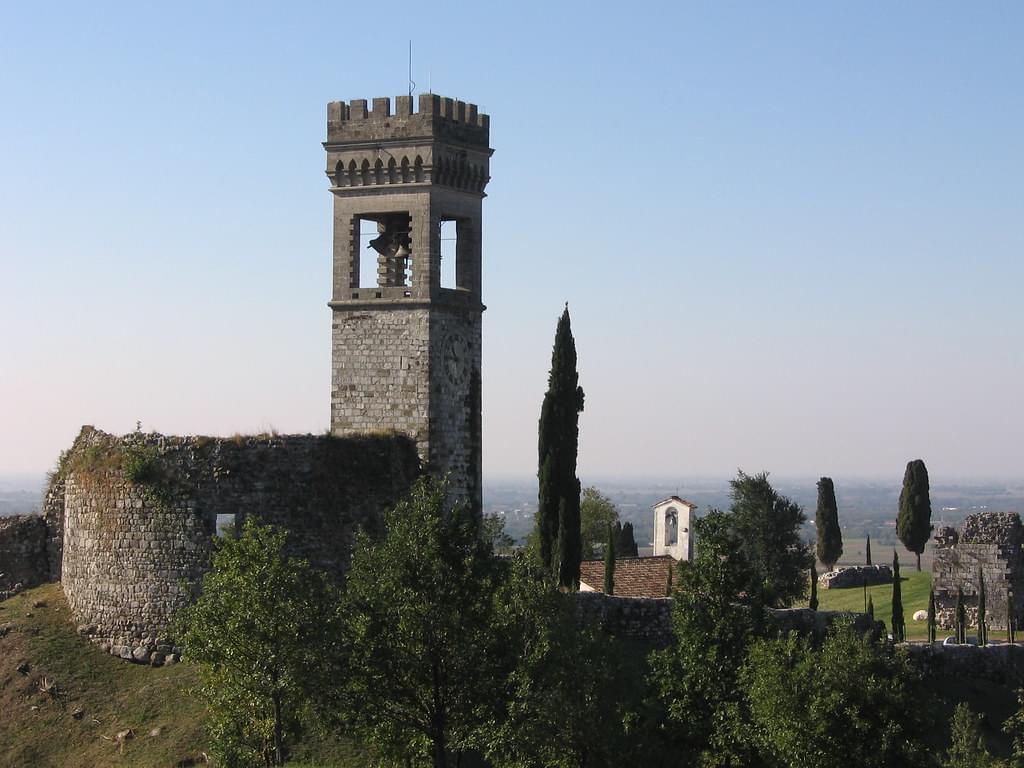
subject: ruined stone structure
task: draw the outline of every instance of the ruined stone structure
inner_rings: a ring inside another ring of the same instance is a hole
[[[46,536],[46,526],[42,517],[38,515],[20,515],[0,518],[0,598],[24,588],[30,588],[48,580],[49,570],[45,552]]]
[[[334,200],[334,239],[332,363],[331,431],[340,436],[390,429],[414,437],[427,472],[448,477],[452,494],[479,511],[481,503],[481,249],[482,201],[489,176],[489,120],[475,105],[423,93],[414,112],[411,96],[397,96],[393,114],[389,98],[375,98],[368,110],[366,99],[328,104],[327,171]],[[454,284],[442,285],[442,230],[454,234]],[[373,269],[360,269],[361,255],[368,250],[376,256]]]
[[[890,565],[864,565],[843,567],[821,574],[818,578],[819,587],[823,589],[861,587],[893,583],[893,572]]]
[[[963,592],[968,624],[973,626],[977,623],[978,575],[980,569],[986,590],[986,620],[990,628],[1006,629],[1008,594],[1012,596],[1012,604],[1016,623],[1024,616],[1024,555],[1022,551],[1024,533],[1018,513],[980,513],[968,516],[960,531],[946,525],[936,530],[933,569],[933,585],[935,593],[937,622],[942,628],[952,628],[955,620],[954,612],[958,588]]]
[[[360,527],[379,532],[383,513],[405,494],[420,470],[414,443],[405,436],[389,435],[340,438],[329,436],[254,436],[234,438],[178,437],[137,433],[118,438],[85,426],[54,477],[45,502],[52,512],[61,498],[64,532],[61,550],[61,581],[80,632],[112,653],[141,662],[159,663],[176,651],[166,637],[168,622],[175,612],[193,598],[202,575],[209,569],[218,517],[227,516],[238,527],[247,515],[286,528],[292,553],[305,557],[314,565],[340,577],[348,564],[355,532]],[[50,567],[46,524],[36,515],[36,569],[46,575]]]

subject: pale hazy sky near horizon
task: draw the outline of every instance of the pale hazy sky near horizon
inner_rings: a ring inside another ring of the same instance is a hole
[[[413,39],[415,87],[477,103],[491,116],[493,156],[484,227],[484,476],[527,475],[536,469],[536,426],[557,315],[569,301],[587,407],[581,419],[580,476],[729,476],[737,467],[783,475],[892,478],[898,484],[907,459],[924,457],[933,478],[1022,477],[1024,343],[1024,5],[1013,3],[447,3],[10,3],[0,12],[0,473],[47,470],[85,422],[116,433],[142,426],[170,433],[322,432],[329,420],[331,205],[322,146],[327,102],[405,93],[408,40]]]

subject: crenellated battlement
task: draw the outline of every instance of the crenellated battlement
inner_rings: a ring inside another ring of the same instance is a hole
[[[390,97],[373,98],[369,103],[366,99],[356,99],[349,102],[337,101],[328,103],[328,133],[326,145],[358,143],[368,141],[377,143],[402,142],[418,139],[436,139],[474,146],[487,151],[489,144],[489,116],[478,111],[477,105],[446,97],[428,93],[418,95],[418,108],[414,110],[413,98],[407,95],[397,96],[392,114]]]

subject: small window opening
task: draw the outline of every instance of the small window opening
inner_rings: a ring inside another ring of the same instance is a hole
[[[665,514],[665,542],[666,546],[675,546],[678,542],[678,515],[677,510],[673,507],[669,507]]]
[[[457,221],[449,219],[440,221],[440,257],[441,261],[440,278],[440,284],[442,288],[449,288],[453,289],[457,287],[458,233]]]
[[[237,526],[237,514],[218,514],[216,522],[216,536],[226,538],[237,538],[239,533]]]

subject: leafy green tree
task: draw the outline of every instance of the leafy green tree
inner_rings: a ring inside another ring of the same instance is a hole
[[[607,540],[604,557],[604,592],[610,595],[614,595],[614,585],[615,563],[616,557],[614,532],[610,523],[607,528]]]
[[[607,528],[619,524],[619,512],[610,498],[593,486],[589,486],[582,489],[580,500],[580,516],[581,552],[584,559],[597,558],[606,541]]]
[[[897,535],[906,548],[916,555],[917,571],[921,570],[920,557],[933,531],[931,523],[931,510],[928,473],[924,463],[920,458],[908,462],[899,501],[899,510],[897,520]]]
[[[386,756],[407,761],[426,759],[436,768],[446,768],[452,758],[473,747],[480,726],[494,702],[494,689],[500,670],[496,645],[501,641],[491,627],[498,580],[498,562],[480,532],[480,523],[467,508],[447,508],[445,484],[423,477],[414,484],[407,498],[385,515],[385,536],[378,542],[358,533],[342,607],[348,662],[343,713],[345,721]]]
[[[930,587],[927,612],[928,642],[932,643],[936,642],[936,612],[934,591],[934,587]]]
[[[985,585],[982,571],[979,566],[978,573],[979,590],[978,595],[978,635],[979,645],[987,645],[986,599]]]
[[[962,702],[956,705],[950,725],[951,742],[943,768],[992,768],[998,764],[989,753],[981,730],[982,716],[972,712],[968,704]]]
[[[867,566],[871,566],[872,564],[871,545],[870,540],[870,536],[869,532],[866,536],[865,558],[865,562]]]
[[[817,484],[818,495],[815,518],[816,536],[816,550],[817,558],[831,571],[841,556],[843,551],[841,530],[839,525],[836,498],[832,479],[828,477],[822,477]]]
[[[638,557],[638,547],[635,540],[633,523],[627,521],[623,524],[616,523],[616,550],[619,554],[619,557]]]
[[[905,655],[860,636],[850,625],[835,626],[817,651],[810,640],[792,635],[754,643],[742,669],[741,682],[748,703],[751,726],[747,732],[761,759],[746,764],[774,768],[818,768],[822,766],[858,766],[863,768],[928,765],[929,757],[922,741],[930,726],[921,713],[918,676]]]
[[[624,682],[621,670],[621,653],[616,642],[593,627],[580,624],[574,605],[574,596],[561,593],[534,560],[522,556],[513,560],[511,576],[498,594],[495,633],[501,637],[509,670],[492,695],[502,704],[489,725],[481,730],[483,751],[495,768],[532,768],[536,766],[610,768],[619,766],[626,746],[623,741],[622,714],[618,708]]]
[[[575,345],[571,330],[569,313],[567,305],[557,324],[547,391],[544,398],[539,424],[539,494],[537,518],[540,557],[550,570],[557,573],[559,582],[564,588],[577,589],[579,584],[579,565],[581,558],[580,519],[580,484],[576,474],[578,446],[578,417],[584,406],[584,393],[578,382]]]
[[[807,547],[800,538],[800,529],[806,519],[800,506],[778,492],[770,485],[766,472],[751,476],[741,472],[730,482],[732,502],[729,518],[739,546],[753,570],[753,580],[746,586],[747,591],[758,593],[766,605],[784,607],[806,596],[808,587],[806,575],[813,558]]]
[[[284,765],[290,749],[307,725],[317,723],[319,713],[333,706],[324,700],[330,689],[323,681],[340,679],[344,675],[338,640],[338,593],[323,573],[311,568],[307,561],[286,555],[286,532],[247,518],[239,538],[217,538],[212,570],[204,576],[200,598],[176,618],[176,631],[188,659],[200,666],[202,682],[200,692],[211,713],[210,731],[216,756],[227,766]]]
[[[809,608],[816,611],[818,608],[817,585],[817,573],[815,565],[812,563],[810,570],[810,593]]]
[[[728,514],[715,510],[695,522],[695,534],[699,543],[694,560],[679,562],[676,567],[677,588],[673,591],[672,622],[675,643],[651,654],[649,680],[655,698],[665,715],[660,731],[674,744],[675,764],[711,766],[755,765],[741,736],[744,728],[740,713],[744,702],[737,675],[751,640],[765,632],[760,590],[747,590],[757,576]]]
[[[905,620],[902,602],[900,569],[898,557],[894,549],[893,556],[893,580],[892,595],[891,632],[894,642],[903,642],[905,639]]]
[[[484,540],[490,543],[492,547],[495,551],[507,550],[514,546],[515,542],[507,533],[505,529],[505,517],[500,514],[486,514],[482,516],[481,525],[481,534]]]

